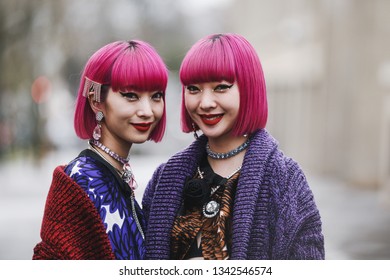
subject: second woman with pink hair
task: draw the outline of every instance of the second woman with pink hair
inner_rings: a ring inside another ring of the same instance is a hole
[[[182,131],[194,132],[197,139],[186,149],[176,154],[157,169],[146,190],[143,199],[143,208],[147,219],[146,254],[147,259],[324,259],[324,243],[319,212],[303,172],[295,161],[285,156],[279,148],[277,142],[265,129],[268,113],[265,81],[260,61],[254,49],[246,39],[236,34],[213,34],[200,40],[187,52],[180,69],[180,79],[183,87],[182,96]],[[204,133],[198,138],[197,131]]]

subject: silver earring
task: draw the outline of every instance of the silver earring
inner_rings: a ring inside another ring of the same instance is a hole
[[[199,137],[197,133],[197,128],[195,123],[192,123],[192,126],[195,140],[196,139],[200,138]]]
[[[93,137],[95,140],[99,140],[101,137],[101,121],[103,120],[104,116],[103,112],[99,111],[98,111],[95,116],[97,123],[97,124],[93,131]]]

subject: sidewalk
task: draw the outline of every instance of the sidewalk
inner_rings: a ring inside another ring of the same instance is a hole
[[[313,176],[308,176],[309,183],[314,193],[316,201],[322,217],[325,239],[326,259],[333,260],[349,259],[354,260],[362,259],[367,260],[390,259],[390,209],[380,205],[378,192],[351,188],[341,182],[328,178],[321,178]],[[78,151],[69,151],[51,155],[39,164],[26,161],[0,164],[0,179],[1,185],[0,194],[0,259],[18,260],[23,259],[32,259],[32,249],[39,240],[39,232],[47,191],[50,184],[52,172],[55,166],[66,161],[76,155]],[[138,201],[140,201],[147,179],[151,177],[152,173],[159,163],[163,162],[165,158],[132,157],[134,173],[140,187],[136,192]]]
[[[390,207],[383,204],[380,200],[380,196],[377,191],[356,189],[341,182],[330,178],[325,178],[311,177],[308,180],[315,196],[316,201],[322,217],[325,240],[326,259],[341,260],[390,260]]]

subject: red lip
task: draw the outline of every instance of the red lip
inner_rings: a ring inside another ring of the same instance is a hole
[[[221,121],[223,117],[223,114],[209,114],[205,115],[200,115],[202,122],[207,125],[215,125]]]
[[[132,124],[138,131],[145,132],[149,130],[152,124],[153,123],[132,123]]]

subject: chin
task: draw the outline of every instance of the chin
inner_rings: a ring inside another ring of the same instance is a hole
[[[131,143],[136,144],[140,144],[144,143],[149,139],[133,139],[131,142]]]

